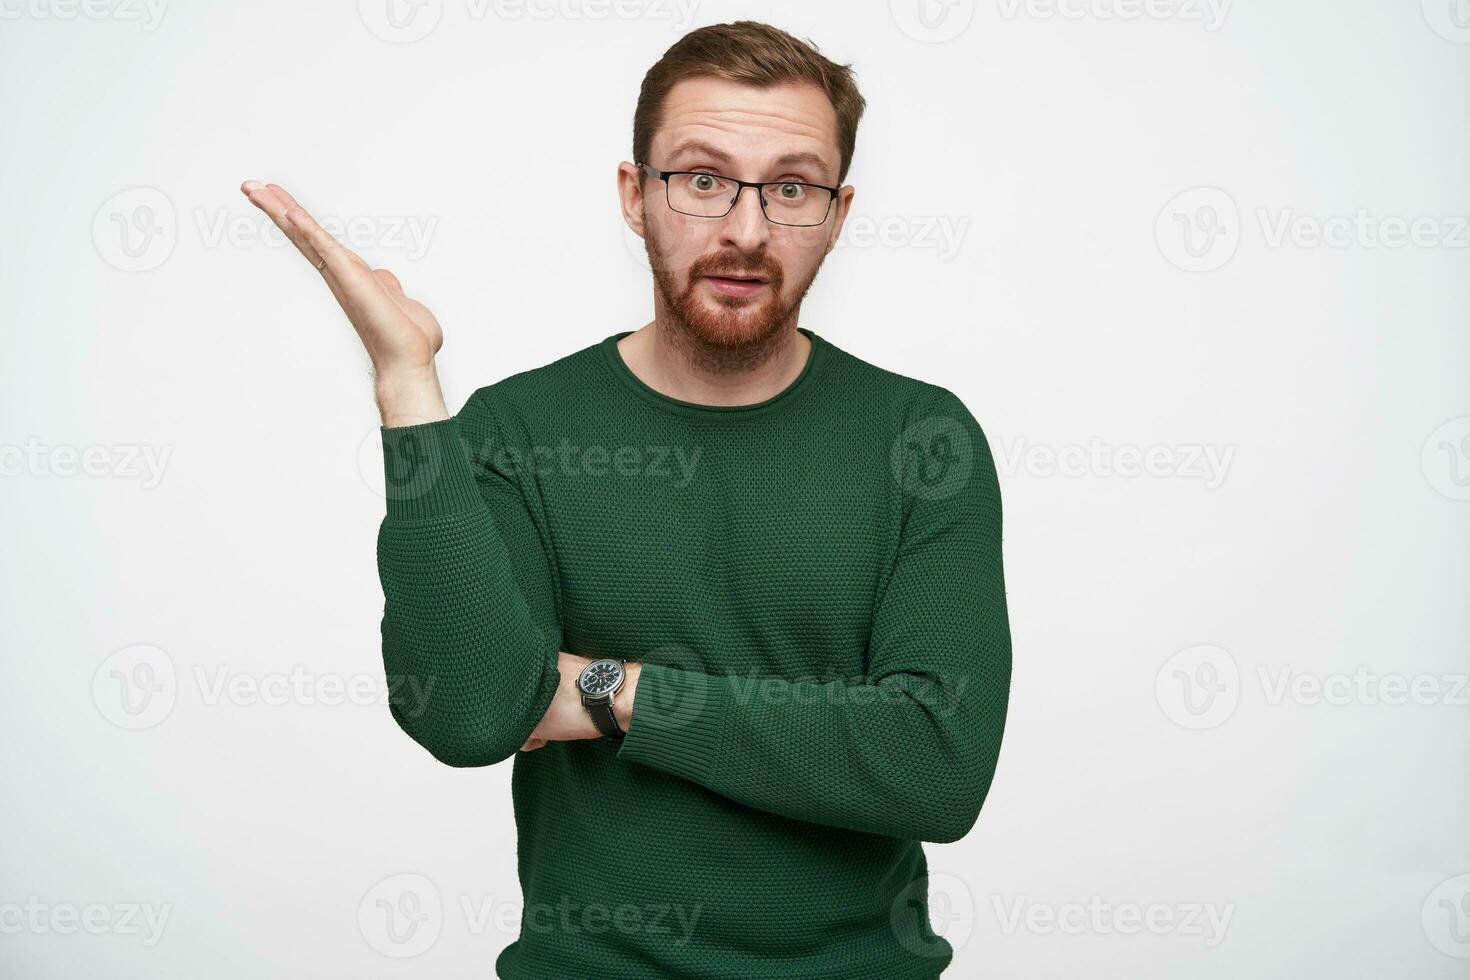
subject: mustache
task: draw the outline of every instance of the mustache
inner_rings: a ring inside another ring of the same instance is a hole
[[[691,277],[714,276],[736,278],[757,278],[772,282],[781,279],[781,273],[779,267],[772,265],[761,265],[746,268],[740,265],[719,260],[713,260],[706,263],[696,263],[691,270]]]

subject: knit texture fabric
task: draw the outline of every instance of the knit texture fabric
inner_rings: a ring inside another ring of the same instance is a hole
[[[630,371],[615,346],[626,332],[475,391],[454,419],[382,430],[388,500],[376,551],[385,600],[381,629],[393,720],[436,759],[453,767],[489,766],[513,756],[512,795],[524,907],[520,937],[498,954],[496,974],[506,980],[696,978],[935,979],[952,960],[951,944],[930,929],[924,842],[955,842],[973,826],[993,780],[1008,706],[1011,648],[1002,568],[1001,505],[994,463],[981,427],[953,392],[875,367],[801,327],[813,346],[800,376],[769,400],[733,408],[698,405],[659,394]],[[558,685],[557,651],[643,663],[627,738],[554,742],[530,753],[517,752],[546,710]]]

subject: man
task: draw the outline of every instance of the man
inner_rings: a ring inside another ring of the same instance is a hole
[[[634,160],[618,167],[622,216],[645,241],[655,281],[653,321],[478,390],[451,418],[436,377],[441,328],[386,269],[373,270],[324,232],[277,184],[242,186],[320,269],[373,359],[388,481],[387,513],[378,536],[384,666],[399,684],[391,708],[395,722],[442,763],[463,768],[515,758],[512,783],[524,912],[520,937],[498,955],[501,978],[720,977],[936,978],[953,950],[929,929],[923,841],[954,842],[973,826],[992,781],[1007,712],[1011,655],[1001,556],[1001,508],[994,466],[981,427],[951,391],[871,366],[797,323],[802,299],[837,239],[854,196],[846,178],[863,104],[848,69],[771,26],[745,22],[696,29],[646,74],[634,119]]]

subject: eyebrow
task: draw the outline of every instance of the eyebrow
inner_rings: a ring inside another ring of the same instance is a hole
[[[696,153],[704,155],[724,163],[730,163],[733,159],[730,155],[703,141],[696,139],[691,139],[679,142],[670,153],[670,159],[675,159],[685,154]],[[821,175],[825,178],[827,162],[819,155],[809,151],[787,153],[772,161],[773,168],[797,164],[808,164],[818,167]]]

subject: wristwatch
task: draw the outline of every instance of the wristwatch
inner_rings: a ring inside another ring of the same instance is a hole
[[[621,739],[626,735],[618,725],[614,711],[614,695],[623,685],[625,678],[624,660],[605,658],[596,660],[586,666],[578,676],[577,684],[584,705],[598,729],[606,738]]]

